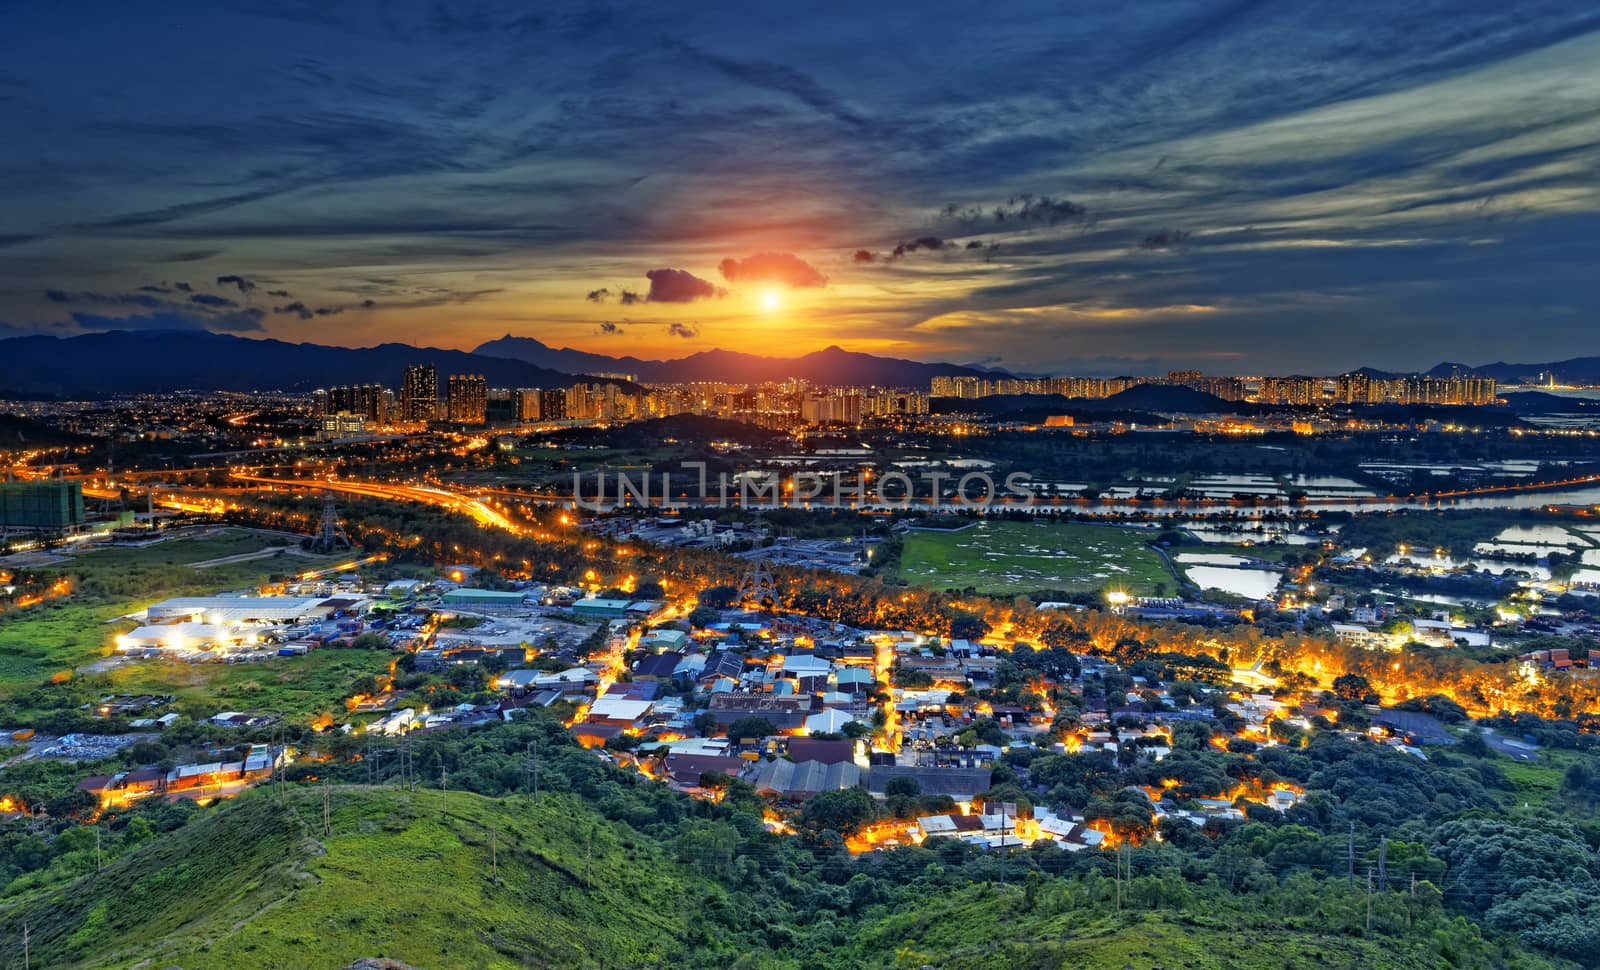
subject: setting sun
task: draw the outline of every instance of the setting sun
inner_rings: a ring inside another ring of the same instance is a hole
[[[780,292],[773,290],[766,290],[760,296],[760,304],[763,309],[769,312],[778,310],[781,306],[782,301]]]

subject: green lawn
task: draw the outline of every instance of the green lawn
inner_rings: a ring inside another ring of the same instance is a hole
[[[1139,595],[1155,595],[1158,585],[1175,592],[1179,584],[1159,554],[1147,545],[1153,532],[1078,523],[1055,524],[981,520],[968,528],[954,532],[913,530],[906,535],[897,575],[909,582],[938,589],[972,587],[981,592],[1004,595],[1040,591],[1091,592],[1113,587]]]

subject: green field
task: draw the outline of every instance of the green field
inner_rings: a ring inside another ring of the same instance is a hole
[[[971,587],[981,592],[1001,595],[1041,591],[1092,592],[1114,587],[1140,596],[1176,591],[1179,584],[1160,555],[1147,545],[1154,533],[1117,527],[1072,523],[1056,524],[982,520],[960,531],[911,531],[906,535],[897,575],[910,583],[941,589]]]
[[[163,598],[181,595],[205,595],[233,589],[257,587],[276,577],[295,574],[337,560],[308,557],[283,550],[266,557],[196,569],[192,564],[273,549],[289,539],[238,529],[225,529],[202,537],[173,539],[141,547],[105,547],[77,551],[66,562],[33,570],[43,577],[69,576],[73,592],[32,607],[0,614],[0,695],[36,685],[52,675],[73,670],[107,655],[115,636],[132,625],[108,622]],[[232,675],[221,665],[208,665],[206,671]]]
[[[172,694],[184,708],[204,717],[223,709],[282,712],[292,718],[319,712],[342,713],[341,701],[351,693],[351,685],[366,675],[385,672],[395,655],[384,650],[323,649],[298,657],[278,657],[252,663],[230,664],[204,664],[136,662],[107,674],[109,692]]]

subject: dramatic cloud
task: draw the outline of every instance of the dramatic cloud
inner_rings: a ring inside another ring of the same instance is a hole
[[[129,306],[155,309],[163,306],[164,302],[159,297],[142,292],[122,293],[109,294],[91,291],[75,291],[71,292],[54,289],[45,290],[47,299],[54,303],[93,304],[112,306]]]
[[[1008,199],[1003,203],[990,207],[949,204],[941,211],[942,215],[965,225],[971,225],[989,222],[997,226],[1020,226],[1037,225],[1052,226],[1085,218],[1088,213],[1087,207],[1070,200],[1021,193]]]
[[[607,335],[621,335],[625,332],[624,328],[613,322],[609,321],[603,321],[598,324],[598,332]]]
[[[667,333],[673,336],[688,339],[693,339],[699,335],[699,331],[697,327],[692,324],[680,322],[671,322],[666,328]]]
[[[302,301],[296,301],[283,305],[272,307],[273,314],[292,315],[301,320],[308,320],[314,317],[327,317],[339,315],[353,309],[369,309],[376,306],[375,301],[368,299],[353,307],[340,306],[310,307]]]
[[[931,236],[924,236],[916,239],[898,244],[892,252],[890,258],[897,259],[915,251],[922,250],[938,251],[946,247],[944,241],[937,237]]]
[[[221,296],[205,293],[198,293],[190,295],[189,300],[195,304],[212,308],[233,308],[239,306],[237,302]]]
[[[1147,235],[1140,241],[1139,248],[1143,250],[1159,250],[1179,248],[1185,245],[1190,236],[1190,232],[1186,230],[1164,229]]]
[[[0,320],[45,329],[70,311],[221,316],[259,303],[275,336],[360,345],[388,339],[472,347],[508,320],[538,324],[542,340],[602,344],[595,321],[609,315],[628,329],[628,350],[653,357],[686,343],[666,322],[689,314],[730,347],[779,336],[795,354],[832,344],[930,361],[995,357],[1033,371],[1124,359],[1219,361],[1255,372],[1431,366],[1440,355],[1518,359],[1534,346],[1574,356],[1600,353],[1600,293],[1586,272],[1600,254],[1599,19],[1583,4],[1366,0],[1337,5],[1169,2],[1126,9],[1081,3],[1060,17],[1046,3],[993,5],[978,16],[956,0],[923,0],[910,52],[886,60],[881,47],[905,16],[885,3],[787,20],[777,33],[735,13],[733,4],[605,4],[570,14],[493,1],[403,0],[355,5],[240,0],[177,5],[182,31],[130,4],[104,6],[87,19],[70,4],[11,3],[9,32],[54,42],[14,45],[3,72],[28,82],[1,90]],[[758,321],[746,300],[673,302],[674,281],[638,286],[640,267],[685,267],[730,290],[828,286],[827,298]],[[1191,304],[1218,308],[1202,317],[1148,310]],[[235,299],[234,307],[187,302],[198,290]],[[653,320],[629,322],[633,305],[657,300]],[[1136,312],[1106,319],[1080,312],[1091,304]]]
[[[235,332],[261,331],[263,312],[257,308],[247,308],[223,314],[200,315],[177,312],[159,312],[134,316],[114,317],[78,312],[71,314],[73,325],[85,332],[124,330],[160,331],[165,330]]]
[[[812,288],[826,286],[828,278],[804,260],[791,253],[764,252],[743,259],[725,258],[719,264],[719,269],[725,279],[733,283],[766,284],[779,284],[794,288]]]
[[[683,303],[725,295],[725,291],[710,282],[683,270],[664,268],[649,271],[645,274],[651,286],[645,299],[649,302]]]

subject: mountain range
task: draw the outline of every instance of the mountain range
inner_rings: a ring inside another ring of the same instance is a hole
[[[1553,377],[1556,384],[1600,385],[1600,357],[1590,356],[1549,362],[1516,364],[1503,362],[1496,362],[1475,367],[1451,362],[1441,363],[1427,372],[1429,376],[1449,376],[1453,373],[1470,373],[1493,377],[1501,384],[1543,383],[1541,375],[1547,380]]]
[[[160,393],[184,389],[230,391],[273,390],[310,391],[320,387],[372,383],[398,388],[407,365],[430,362],[439,368],[441,389],[448,374],[482,374],[492,387],[555,387],[573,384],[573,376],[519,361],[452,350],[421,348],[395,343],[368,348],[350,348],[259,339],[199,331],[113,331],[64,338],[29,336],[0,341],[0,389],[15,393],[67,396],[81,394]]]
[[[766,382],[799,379],[824,384],[924,387],[935,376],[1008,377],[1007,373],[948,363],[927,363],[847,351],[835,346],[794,358],[772,357],[718,349],[670,360],[646,360],[631,356],[613,357],[565,348],[552,348],[535,338],[508,335],[480,345],[472,352],[479,355],[506,358],[571,373],[618,373],[632,375],[639,381],[668,383],[716,381]]]
[[[182,389],[243,391],[256,390],[310,391],[319,387],[366,383],[397,387],[407,364],[430,363],[438,366],[441,382],[450,374],[482,374],[495,387],[556,387],[569,385],[582,375],[625,374],[644,382],[736,381],[761,382],[801,379],[821,384],[927,387],[932,378],[942,376],[1009,377],[1006,372],[950,363],[928,363],[847,351],[835,346],[796,357],[775,357],[718,349],[669,360],[650,360],[551,347],[534,338],[509,335],[480,345],[471,352],[388,343],[373,347],[353,348],[186,331],[115,331],[62,338],[37,335],[0,340],[0,392],[31,395],[159,393]],[[1600,385],[1600,357],[1582,357],[1547,363],[1510,364],[1501,362],[1474,367],[1445,362],[1426,372],[1437,377],[1466,371],[1492,376],[1502,383],[1522,383],[1553,376],[1557,383]],[[1171,410],[1169,402],[1129,401],[1123,407]]]
[[[835,346],[797,358],[777,358],[720,350],[707,351],[676,360],[652,361],[551,348],[531,338],[508,337],[485,344],[471,352],[388,343],[364,349],[243,337],[202,331],[113,331],[62,338],[36,335],[0,340],[0,393],[62,396],[168,392],[178,390],[250,391],[255,390],[310,391],[320,387],[372,383],[398,388],[407,364],[436,364],[442,385],[449,374],[482,374],[492,387],[557,387],[570,385],[584,375],[628,373],[646,381],[779,381],[797,377],[819,383],[926,387],[931,377],[943,375],[996,376],[996,372],[949,364],[933,364],[848,352]]]

